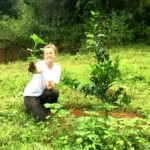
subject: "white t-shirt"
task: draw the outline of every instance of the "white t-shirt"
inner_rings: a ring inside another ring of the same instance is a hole
[[[24,91],[23,96],[40,96],[46,88],[49,80],[53,81],[55,83],[59,83],[60,81],[61,68],[60,65],[59,65],[55,63],[51,69],[48,68],[45,61],[38,61],[36,64],[37,67],[41,69],[41,73],[35,74],[33,74],[33,76],[31,80],[26,87]]]

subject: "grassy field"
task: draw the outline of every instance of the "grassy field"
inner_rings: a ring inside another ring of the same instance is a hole
[[[58,116],[52,116],[49,121],[37,123],[33,118],[25,113],[25,108],[23,104],[23,100],[22,95],[24,88],[29,80],[30,80],[32,75],[27,71],[28,63],[29,62],[18,61],[10,63],[4,64],[0,64],[0,111],[0,149],[6,149],[31,150],[37,149],[35,150],[60,149],[55,145],[62,143],[55,143],[56,139],[62,135],[68,134],[72,132],[78,125],[79,121],[73,116],[66,117],[62,118]],[[126,87],[127,93],[131,96],[132,100],[129,109],[131,111],[136,111],[149,117],[150,111],[150,47],[143,45],[133,45],[131,46],[119,47],[115,47],[109,51],[113,59],[116,55],[120,55],[120,69],[122,74],[122,78],[115,84],[122,85]],[[94,54],[92,53],[84,54],[80,55],[79,53],[75,55],[60,54],[58,58],[58,63],[62,65],[63,70],[65,70],[70,74],[72,78],[76,78],[80,82],[80,86],[89,83],[90,72],[91,70],[91,65],[95,63]],[[62,84],[57,87],[60,89],[60,95],[59,102],[65,111],[71,108],[78,108],[92,111],[96,106],[101,104],[100,100],[93,97],[85,97],[83,93],[78,90],[74,90]]]

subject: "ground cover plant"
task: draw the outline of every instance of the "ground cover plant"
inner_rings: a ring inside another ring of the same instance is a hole
[[[1,149],[55,149],[93,149],[142,149],[149,149],[150,141],[149,117],[150,111],[150,92],[149,88],[150,84],[150,58],[149,47],[145,45],[134,45],[130,46],[115,47],[109,50],[112,58],[119,54],[120,58],[120,69],[123,77],[117,81],[117,86],[123,85],[126,90],[131,97],[131,103],[128,107],[117,110],[113,110],[121,113],[126,113],[125,118],[116,119],[109,116],[109,120],[104,120],[102,116],[98,114],[102,111],[96,106],[101,106],[102,102],[93,96],[85,97],[83,93],[80,90],[81,87],[89,82],[90,75],[91,69],[92,71],[91,65],[95,63],[94,53],[70,55],[68,54],[60,54],[58,61],[66,71],[70,74],[70,78],[74,80],[75,79],[80,82],[79,87],[75,89],[62,82],[58,87],[61,93],[60,95],[59,102],[60,106],[54,106],[54,114],[45,122],[36,122],[32,117],[25,113],[25,109],[22,96],[23,91],[26,84],[30,79],[31,75],[27,70],[29,62],[19,61],[0,65],[0,84],[1,88],[0,93],[0,120],[1,124],[0,129],[0,145]],[[129,118],[128,113],[138,112],[134,115],[141,118]],[[80,116],[74,113],[74,109],[83,111]]]

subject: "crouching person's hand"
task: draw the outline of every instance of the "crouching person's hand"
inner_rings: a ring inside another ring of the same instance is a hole
[[[32,60],[29,64],[28,71],[32,73],[41,73],[42,71],[42,69],[38,68]]]
[[[32,60],[29,64],[28,71],[32,73],[35,73],[36,71],[36,67],[34,62]]]
[[[50,90],[53,88],[54,88],[55,84],[54,82],[50,80],[49,82],[48,80],[47,89]]]

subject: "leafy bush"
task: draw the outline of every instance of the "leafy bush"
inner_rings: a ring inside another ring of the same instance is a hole
[[[109,119],[105,120],[103,118],[99,118],[95,117],[96,118],[86,117],[81,117],[80,119],[79,117],[79,122],[80,126],[78,126],[76,130],[71,133],[72,134],[61,136],[56,142],[58,147],[59,147],[65,150],[66,149],[70,149],[74,150],[78,149],[93,150],[98,150],[96,149],[103,150],[117,150],[136,149],[141,150],[150,148],[150,144],[149,140],[150,136],[150,128],[149,124],[150,122],[143,119],[138,119],[138,118],[127,120],[129,119],[118,119],[112,118],[110,117]]]
[[[93,65],[93,66],[90,79],[92,83],[91,85],[86,85],[82,87],[82,88],[86,95],[90,94],[94,95],[99,98],[101,98],[103,102],[107,102],[114,105],[121,104],[128,104],[130,103],[130,99],[122,87],[121,87],[115,91],[114,91],[110,88],[112,87],[116,80],[120,75],[119,64],[119,60],[117,56],[114,62],[109,58],[109,56],[103,48],[102,50],[102,48],[97,51],[96,52],[97,64]]]
[[[131,30],[133,30],[134,38],[135,41],[138,42],[143,42],[149,44],[150,44],[150,35],[149,37],[150,33],[150,26],[146,25],[143,23],[137,25]]]
[[[89,30],[93,32],[90,33],[96,33],[99,37],[103,35],[100,34],[106,35],[102,37],[99,42],[105,46],[105,47],[109,47],[113,45],[120,44],[125,44],[131,42],[133,39],[133,34],[131,30],[129,29],[129,25],[127,19],[127,14],[124,13],[126,12],[115,12],[115,11],[108,15],[106,15],[101,12],[93,12],[92,10],[91,16],[87,21],[85,27],[86,25],[86,30],[89,31]],[[99,31],[99,36],[98,34]]]
[[[85,30],[82,24],[75,25],[75,24],[71,26],[67,25],[69,26],[62,26],[58,28],[58,30],[57,34],[58,38],[57,37],[56,42],[60,50],[60,51],[67,52],[73,54],[79,51],[80,46],[81,48],[81,43],[84,38],[85,38],[84,31]]]
[[[90,79],[92,83],[91,85],[86,85],[82,88],[86,95],[89,94],[95,95],[97,98],[101,98],[103,102],[106,102],[115,105],[120,104],[128,104],[130,103],[130,99],[122,87],[121,87],[115,91],[112,91],[111,88],[114,83],[115,83],[116,79],[120,76],[119,63],[119,59],[117,56],[114,61],[112,61],[109,55],[106,51],[105,49],[101,48],[103,44],[103,40],[102,37],[106,36],[100,33],[101,31],[99,28],[97,21],[98,13],[92,12],[92,17],[90,22],[91,26],[87,33],[86,31],[87,38],[86,42],[87,46],[87,48],[92,50],[95,51],[96,58],[97,62],[96,64],[92,66],[92,70]],[[111,93],[109,92],[111,89]]]
[[[126,12],[115,12],[113,11],[110,16],[109,15],[106,19],[102,20],[100,21],[102,21],[100,29],[101,29],[102,33],[104,33],[106,35],[106,39],[105,44],[108,45],[125,44],[130,43],[133,39],[133,35],[132,30],[130,30],[128,21],[128,17]]]
[[[71,76],[68,72],[64,71],[63,72],[62,76],[61,81],[63,85],[67,85],[69,87],[73,89],[77,89],[80,83],[77,79],[71,77]]]
[[[31,44],[30,40],[29,39],[30,34],[34,31],[32,31],[34,24],[34,16],[31,8],[24,5],[23,6],[22,11],[22,15],[18,18],[20,19],[15,19],[8,16],[1,16],[0,21],[0,29],[1,27],[0,34],[0,47],[8,51],[8,49],[18,48],[22,47],[26,47]]]

